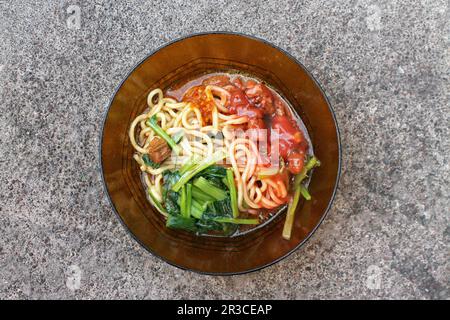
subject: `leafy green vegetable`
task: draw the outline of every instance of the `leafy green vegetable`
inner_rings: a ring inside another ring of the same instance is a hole
[[[315,156],[312,156],[305,165],[300,173],[295,177],[293,186],[295,190],[307,176],[308,172],[314,168],[315,167],[319,167],[321,163],[320,162]]]
[[[186,171],[190,170],[195,167],[197,163],[201,160],[198,155],[194,154],[188,160],[180,169],[180,174],[184,174]]]
[[[205,213],[206,217],[218,217],[216,216],[225,217],[232,217],[232,210],[230,198],[229,197],[227,198],[219,201],[215,201],[209,204],[209,205]]]
[[[196,188],[200,189],[203,193],[214,198],[216,200],[223,200],[227,197],[227,193],[223,190],[219,188],[218,188],[210,183],[204,177],[200,177],[195,180],[193,184]]]
[[[193,198],[199,201],[205,202],[206,201],[214,201],[215,199],[207,194],[206,194],[201,190],[194,185],[192,188],[192,194]]]
[[[182,173],[175,171],[165,171],[163,174],[163,194],[165,209],[169,216],[166,225],[171,228],[181,229],[198,233],[219,232],[225,235],[229,235],[235,232],[240,224],[255,224],[259,223],[258,219],[238,219],[239,213],[237,205],[237,193],[235,185],[233,172],[223,167],[214,164],[226,156],[221,152],[217,152],[211,158],[202,160],[198,163],[191,158],[181,169]],[[232,186],[229,193],[227,185]]]
[[[209,203],[209,202],[200,203],[194,199],[192,199],[191,211],[191,215],[196,218],[198,219],[202,219],[203,212],[205,211]]]
[[[237,218],[239,215],[239,211],[237,199],[237,192],[235,184],[234,175],[233,171],[230,167],[230,169],[226,170],[227,174],[227,183],[230,193],[230,198],[233,215],[234,218]]]
[[[203,177],[209,181],[212,184],[217,187],[221,189],[228,189],[227,185],[223,181],[226,180],[226,170],[223,166],[214,165],[207,168],[201,172],[196,175],[195,177]]]
[[[181,154],[181,150],[182,150],[172,138],[157,124],[157,120],[156,115],[153,115],[146,123],[147,125],[152,128],[153,131],[159,136],[165,140],[170,147],[175,153],[177,155]]]
[[[308,190],[305,186],[301,185],[300,186],[300,192],[303,197],[307,200],[311,200],[311,195],[310,195]]]
[[[177,193],[171,192],[170,192],[168,197],[165,200],[164,205],[166,210],[169,215],[180,215],[180,206],[178,205],[178,201],[179,197]]]
[[[292,229],[294,220],[296,207],[297,207],[300,196],[300,187],[298,187],[295,192],[293,197],[290,202],[288,206],[285,223],[283,228],[282,235],[284,239],[289,240],[291,236]]]
[[[171,190],[174,184],[180,179],[180,175],[178,171],[171,171],[167,170],[163,172],[163,197],[165,197],[166,193],[170,190]]]
[[[188,216],[187,201],[187,195],[186,186],[188,185],[186,185],[182,187],[179,193],[180,195],[180,213],[183,217],[188,218],[191,216],[189,214]]]
[[[192,232],[197,232],[198,228],[196,224],[196,220],[192,218],[187,218],[180,215],[169,215],[166,222],[166,227],[176,229],[180,229]]]
[[[225,158],[226,154],[222,151],[218,151],[211,156],[213,157],[206,158],[201,161],[197,165],[190,169],[185,172],[178,181],[172,188],[173,191],[178,192],[181,187],[185,184],[197,174],[219,161]]]
[[[218,217],[213,219],[215,220],[213,221],[224,223],[241,224],[252,225],[259,224],[259,219],[248,219],[232,218],[226,217],[220,218],[222,217]]]
[[[221,178],[226,177],[227,173],[227,171],[224,167],[216,165],[212,165],[201,172],[199,175],[205,177],[205,178],[214,177]]]
[[[210,231],[220,231],[225,232],[227,227],[223,224],[210,219],[207,219],[203,218],[198,220],[197,219],[196,225],[198,229],[198,232],[202,233],[206,233]]]
[[[153,162],[150,158],[148,154],[144,154],[142,158],[144,163],[148,166],[153,167],[151,168],[157,169],[161,166],[159,165],[161,164]]]
[[[192,197],[192,184],[189,183],[185,185],[186,189],[186,201],[185,206],[186,204],[185,215],[188,217],[190,217],[191,213]]]
[[[314,156],[308,160],[301,172],[295,177],[294,182],[295,193],[288,206],[285,223],[283,229],[282,235],[286,240],[290,240],[294,220],[295,214],[296,209],[301,195],[307,200],[312,199],[306,187],[300,183],[307,177],[309,171],[316,167],[320,166],[320,161]]]
[[[229,185],[228,182],[227,177],[225,177],[221,179],[222,183],[229,189]]]
[[[180,176],[177,171],[170,171],[166,170],[168,171],[163,172],[163,187],[162,185],[163,193],[163,201],[167,212],[172,215],[180,214],[180,208],[178,204],[180,195],[178,193],[171,190],[172,186],[177,182]]]

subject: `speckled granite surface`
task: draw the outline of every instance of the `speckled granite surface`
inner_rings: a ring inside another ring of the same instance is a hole
[[[449,10],[447,1],[263,1],[196,1],[189,5],[187,1],[0,1],[0,298],[161,298],[165,299],[196,298],[449,298],[450,124],[450,83]],[[209,277],[178,270],[153,257],[132,240],[115,217],[104,192],[97,166],[99,135],[102,116],[115,87],[134,64],[163,43],[191,33],[211,30],[238,31],[264,38],[287,50],[306,65],[325,88],[335,109],[340,127],[343,149],[343,173],[334,206],[325,222],[307,245],[280,263],[256,273],[234,277]],[[77,14],[69,5],[78,5],[81,18],[79,29],[73,17]]]

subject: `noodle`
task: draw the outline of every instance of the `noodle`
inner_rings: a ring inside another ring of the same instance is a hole
[[[147,98],[148,110],[135,118],[131,124],[129,131],[130,142],[136,151],[134,157],[144,175],[144,181],[149,191],[157,201],[163,201],[162,185],[164,171],[178,169],[193,156],[198,156],[202,158],[211,157],[218,148],[224,148],[227,154],[227,160],[233,170],[237,191],[238,211],[256,215],[261,208],[272,209],[286,202],[287,192],[287,187],[284,182],[258,178],[258,170],[261,158],[254,141],[246,137],[236,137],[235,130],[249,121],[248,117],[229,114],[225,105],[230,94],[226,89],[214,85],[207,85],[204,91],[208,100],[213,102],[210,114],[207,118],[211,120],[208,124],[201,109],[191,102],[178,102],[172,98],[164,97],[162,89],[151,90]],[[149,153],[149,144],[156,135],[147,122],[152,116],[156,116],[158,125],[171,137],[180,132],[184,131],[184,136],[179,143],[182,152],[177,156],[170,157],[161,163],[160,168],[153,168],[145,163],[143,156]],[[212,136],[208,133],[217,133]]]

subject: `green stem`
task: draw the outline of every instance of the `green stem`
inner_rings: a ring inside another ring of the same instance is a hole
[[[295,177],[294,184],[294,189],[296,189],[300,184],[307,176],[308,172],[314,168],[320,166],[321,163],[320,162],[314,155],[313,157],[309,159],[309,160],[305,165],[300,173]]]
[[[297,188],[291,201],[289,204],[283,229],[282,235],[284,239],[289,240],[290,240],[295,214],[296,209],[299,201],[301,191],[299,186]]]
[[[203,202],[210,201],[214,201],[215,199],[207,194],[206,194],[201,190],[194,185],[192,188],[192,197],[197,200]]]
[[[301,195],[307,200],[311,200],[311,194],[310,196],[309,192],[305,186],[301,185],[300,188]]]
[[[185,172],[180,178],[177,183],[176,183],[172,186],[172,190],[176,192],[191,179],[197,174],[202,171],[208,167],[225,158],[226,154],[221,151],[218,151],[212,155],[212,157],[204,159],[193,168]]]
[[[218,218],[214,218],[213,220],[217,222],[224,223],[241,224],[252,225],[259,224],[259,220],[257,219],[243,219],[227,217],[222,217]]]
[[[227,183],[230,193],[231,205],[233,213],[233,217],[236,218],[239,216],[239,211],[237,199],[237,192],[235,184],[234,175],[233,171],[230,167],[230,169],[227,169]]]
[[[193,183],[195,187],[199,189],[205,194],[209,196],[214,198],[216,200],[223,200],[227,197],[227,193],[223,190],[215,186],[210,183],[203,177],[199,177]]]
[[[183,217],[188,218],[189,218],[188,213],[186,207],[187,207],[186,186],[184,186],[181,188],[180,195],[180,212]]]
[[[186,213],[185,213],[187,217],[189,217],[191,216],[191,212],[192,194],[192,184],[188,183],[185,187],[186,187]]]

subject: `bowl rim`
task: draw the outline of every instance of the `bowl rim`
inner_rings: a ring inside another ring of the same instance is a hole
[[[131,67],[116,87],[107,104],[107,108],[104,112],[99,137],[99,147],[98,169],[100,170],[103,187],[113,211],[126,231],[141,247],[154,256],[166,263],[177,268],[204,275],[217,276],[226,276],[241,275],[255,272],[273,265],[288,257],[300,248],[312,237],[328,215],[334,201],[338,188],[341,172],[342,150],[339,127],[337,122],[336,115],[327,95],[319,82],[305,66],[296,58],[288,52],[266,40],[253,35],[249,35],[241,32],[225,31],[210,31],[206,32],[191,33],[167,42],[153,50]],[[127,226],[118,212],[112,200],[107,187],[104,175],[102,159],[103,139],[105,124],[112,104],[114,99],[124,83],[137,68],[149,58],[159,51],[175,43],[191,38],[206,35],[230,35],[244,37],[261,42],[278,50],[285,55],[295,63],[299,65],[318,87],[326,102],[336,128],[336,132],[338,149],[338,164],[336,180],[331,197],[325,210],[318,223],[300,243],[287,253],[270,262],[252,269],[235,272],[207,272],[188,268],[169,261],[146,246],[142,242]]]

